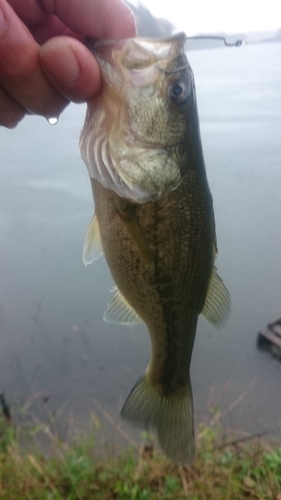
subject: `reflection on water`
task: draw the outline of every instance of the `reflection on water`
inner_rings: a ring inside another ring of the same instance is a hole
[[[112,282],[104,258],[85,269],[81,260],[82,244],[93,210],[91,192],[86,170],[79,157],[78,138],[84,119],[85,107],[72,105],[61,117],[57,126],[52,128],[42,117],[27,117],[14,131],[0,129],[1,160],[0,184],[0,393],[4,392],[10,401],[30,402],[32,411],[44,416],[44,405],[54,409],[64,406],[64,416],[72,412],[80,425],[86,422],[91,412],[96,410],[95,399],[115,418],[132,386],[145,369],[149,356],[149,338],[144,326],[124,327],[103,323],[102,316],[109,298]],[[200,420],[205,418],[212,406],[221,406],[226,426],[250,432],[268,431],[281,435],[281,364],[255,348],[257,331],[273,318],[281,314],[281,233],[280,228],[281,138],[281,44],[191,52],[189,58],[195,73],[203,143],[209,180],[214,199],[219,250],[218,271],[232,295],[232,313],[224,329],[216,330],[203,319],[199,323],[192,363],[192,375],[196,417]]]

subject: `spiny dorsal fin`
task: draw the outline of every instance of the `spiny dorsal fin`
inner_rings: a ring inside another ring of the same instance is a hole
[[[99,226],[96,214],[94,215],[88,229],[83,246],[83,251],[82,258],[85,266],[90,265],[93,261],[98,259],[101,255],[103,253]]]
[[[118,289],[115,286],[112,291],[115,291],[113,296],[108,304],[106,311],[103,318],[106,322],[108,322],[126,325],[133,325],[141,323],[142,321],[135,311],[129,304]]]
[[[229,312],[230,308],[230,295],[228,291],[224,285],[222,280],[218,275],[215,267],[214,266],[210,281],[207,295],[205,303],[203,309],[201,313],[204,317],[214,325],[219,326],[223,323],[227,316]]]

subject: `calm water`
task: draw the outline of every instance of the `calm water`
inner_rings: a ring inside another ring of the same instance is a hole
[[[103,323],[102,316],[110,297],[111,277],[103,258],[86,269],[81,260],[82,243],[93,211],[93,203],[86,169],[79,156],[78,139],[84,118],[85,107],[71,105],[53,128],[41,117],[28,117],[13,131],[0,129],[1,166],[0,171],[0,388],[14,405],[30,403],[29,411],[43,418],[49,409],[56,410],[63,407],[61,418],[67,420],[72,413],[78,426],[85,425],[92,412],[98,412],[95,399],[116,419],[123,402],[135,382],[145,369],[149,356],[149,338],[145,326],[123,327]],[[257,331],[281,313],[281,56],[281,44],[264,45],[191,52],[189,58],[195,73],[203,144],[208,175],[215,206],[219,252],[217,264],[219,272],[232,295],[232,313],[224,329],[216,330],[203,319],[199,323],[192,363],[192,378],[197,421],[207,420],[213,406],[222,408],[226,427],[247,432],[268,431],[281,436],[281,364],[265,353],[259,352],[255,347]],[[49,397],[47,409],[43,397]]]

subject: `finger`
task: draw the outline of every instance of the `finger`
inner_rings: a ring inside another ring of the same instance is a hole
[[[10,5],[12,6],[17,15],[29,29],[36,41],[40,44],[42,44],[50,38],[54,36],[64,35],[71,36],[78,38],[79,35],[67,28],[63,22],[59,20],[56,16],[48,14],[42,7],[37,0],[8,0]],[[79,39],[83,39],[84,37],[80,35]]]
[[[67,100],[56,92],[48,81],[41,67],[39,56],[39,47],[36,43],[28,30],[18,18],[14,12],[5,0],[0,0],[0,84],[13,99],[30,112],[43,115],[47,117],[57,116],[67,104]]]
[[[68,37],[58,37],[50,40],[43,45],[40,50],[40,55],[42,66],[53,86],[63,95],[68,99],[75,102],[79,102],[91,99],[100,91],[101,85],[100,71],[98,64],[88,49],[75,39]]]
[[[45,11],[58,17],[63,23],[76,32],[96,38],[126,38],[136,36],[136,27],[135,18],[130,8],[121,0],[38,0],[38,2]]]
[[[40,24],[36,24],[29,27],[30,32],[37,43],[41,45],[51,38],[58,36],[70,36],[78,39],[83,41],[85,37],[84,35],[80,35],[76,33],[72,30],[66,27],[56,16],[50,15],[46,21]]]
[[[25,25],[29,26],[42,23],[46,21],[49,16],[45,10],[40,4],[37,0],[7,0],[19,18],[23,21]]]
[[[0,115],[0,125],[9,128],[14,128],[18,123],[25,115],[26,111],[21,105],[16,102],[8,95],[4,89],[0,87],[0,108],[1,112]]]

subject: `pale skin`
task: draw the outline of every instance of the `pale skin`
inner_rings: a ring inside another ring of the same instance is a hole
[[[38,114],[47,118],[58,117],[70,101],[79,102],[88,101],[99,93],[101,88],[100,72],[96,60],[83,44],[86,35],[96,39],[106,38],[126,38],[136,36],[135,20],[132,11],[120,0],[0,0],[0,125],[10,128],[14,128],[26,114]]]

